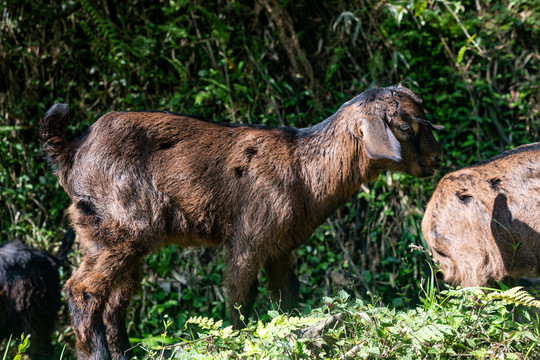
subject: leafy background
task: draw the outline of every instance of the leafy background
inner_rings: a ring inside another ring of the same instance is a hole
[[[423,210],[439,178],[446,173],[519,145],[539,140],[540,121],[539,54],[540,36],[540,1],[511,0],[499,1],[343,1],[235,0],[200,1],[176,0],[115,2],[111,0],[45,1],[0,0],[0,193],[0,241],[22,240],[30,245],[54,252],[68,223],[64,211],[70,201],[42,159],[38,136],[39,119],[54,102],[66,102],[72,111],[68,137],[78,136],[99,116],[111,110],[157,109],[200,115],[220,122],[310,126],[331,115],[344,101],[369,88],[402,82],[423,98],[431,122],[445,125],[448,131],[438,135],[444,149],[443,169],[432,179],[415,179],[402,174],[386,173],[363,189],[315,232],[308,242],[297,251],[296,267],[301,281],[301,311],[319,306],[322,297],[336,295],[341,288],[358,298],[373,298],[398,308],[417,303],[426,262],[424,254],[409,251],[409,244],[424,245],[419,229]],[[162,316],[168,313],[178,331],[193,313],[226,320],[225,293],[221,283],[226,264],[223,252],[209,249],[178,249],[172,245],[147,258],[144,282],[129,311],[129,334],[137,339],[154,335],[162,325]],[[58,349],[73,342],[67,310],[63,312],[55,339]],[[257,312],[264,315],[270,307],[262,273]],[[77,247],[62,275],[64,281],[81,260]]]

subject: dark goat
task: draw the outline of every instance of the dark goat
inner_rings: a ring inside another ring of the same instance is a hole
[[[286,310],[296,306],[299,283],[293,271],[291,252],[305,241],[316,227],[354,194],[362,184],[378,177],[383,169],[405,172],[420,177],[431,176],[441,163],[441,150],[431,131],[443,128],[428,122],[421,101],[413,92],[400,85],[367,91],[346,103],[333,115],[320,124],[304,129],[250,125],[221,124],[166,112],[111,112],[98,119],[83,136],[68,144],[63,133],[68,119],[68,106],[55,104],[45,116],[40,127],[46,158],[56,168],[60,183],[73,200],[69,213],[85,250],[84,261],[64,287],[72,312],[79,359],[125,359],[129,342],[125,327],[125,309],[140,279],[139,270],[142,257],[166,244],[175,243],[181,246],[225,246],[228,251],[227,285],[233,326],[240,328],[243,324],[234,306],[241,306],[242,314],[249,316],[257,291],[257,275],[261,267],[265,268],[270,292]]]
[[[51,344],[51,337],[61,305],[60,283],[58,268],[66,259],[71,249],[75,235],[72,229],[65,234],[63,242],[56,256],[51,255],[44,251],[32,249],[20,242],[10,242],[0,246],[0,339],[5,339],[12,335],[13,340],[23,333],[30,336],[29,356],[33,359],[52,359],[53,353],[53,348]]]
[[[432,251],[434,260],[440,262],[440,267],[444,274],[444,282],[465,287],[491,285],[506,278],[533,277],[540,276],[540,143],[533,143],[510,150],[484,162],[447,174],[439,183],[427,207],[422,223],[422,230],[427,243]]]

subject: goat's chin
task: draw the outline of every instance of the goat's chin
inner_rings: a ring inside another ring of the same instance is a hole
[[[421,170],[423,171],[422,172],[418,177],[422,178],[423,177],[429,177],[434,175],[436,171],[435,169],[429,168],[425,168]]]
[[[432,168],[425,166],[421,164],[415,164],[415,166],[412,166],[410,170],[409,174],[415,177],[420,178],[430,177],[430,176],[434,175],[437,170],[437,168]]]

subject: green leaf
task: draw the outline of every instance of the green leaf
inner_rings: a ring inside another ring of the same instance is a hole
[[[461,47],[458,53],[456,61],[458,64],[462,62],[463,60],[463,56],[464,56],[466,49],[467,51],[467,46],[465,45]]]

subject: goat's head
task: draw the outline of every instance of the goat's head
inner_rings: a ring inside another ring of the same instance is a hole
[[[368,156],[373,159],[383,159],[384,168],[396,171],[401,171],[417,177],[424,177],[432,175],[441,166],[442,158],[441,146],[434,137],[432,131],[439,131],[444,130],[443,126],[431,124],[428,120],[422,104],[422,100],[410,90],[400,85],[370,90],[359,95],[344,105],[342,110],[346,112],[350,122],[350,131],[352,135],[360,139]]]

